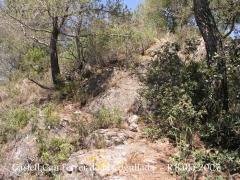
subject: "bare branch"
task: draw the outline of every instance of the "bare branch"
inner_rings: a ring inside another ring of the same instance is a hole
[[[51,33],[51,31],[45,29],[41,29],[35,28],[24,23],[24,22],[17,18],[8,13],[7,13],[9,17],[10,17],[18,22],[22,25],[26,27],[31,30],[35,31],[36,32],[40,31],[41,32]]]
[[[26,30],[23,24],[20,24],[21,27],[24,34],[24,36],[28,37],[26,38],[31,38],[32,39],[36,42],[43,45],[48,47],[50,45],[46,43],[41,41],[37,38],[34,36],[27,35]]]
[[[59,33],[65,36],[74,38],[79,37],[84,37],[95,36],[95,34],[90,34],[92,33],[87,34],[83,34],[78,36],[76,35],[71,34],[67,34],[63,32],[61,32]]]
[[[43,85],[40,83],[36,81],[31,78],[29,78],[27,79],[34,83],[40,87],[44,89],[53,90],[57,89],[55,87],[51,87]]]
[[[231,25],[230,31],[223,36],[224,39],[230,35],[234,29],[235,25],[236,16],[233,16],[232,20]]]

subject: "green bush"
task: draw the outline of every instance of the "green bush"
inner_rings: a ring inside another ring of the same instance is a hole
[[[227,113],[229,114],[224,114],[216,121],[206,122],[206,123],[202,125],[201,130],[202,134],[202,138],[207,142],[209,146],[223,146],[224,149],[238,149],[240,153],[240,114],[233,114]]]
[[[146,98],[151,106],[151,110],[157,115],[163,116],[163,118],[166,118],[166,113],[175,103],[179,99],[177,94],[178,92],[178,88],[180,85],[180,76],[181,72],[180,71],[183,66],[183,64],[177,54],[176,48],[178,48],[177,44],[172,44],[168,43],[163,48],[163,52],[159,53],[159,58],[153,61],[151,67],[148,72],[147,78],[145,84],[149,87],[146,89],[142,89],[140,93],[142,96]]]
[[[23,60],[20,64],[20,70],[23,72],[27,72],[28,74],[29,75],[34,77],[40,75],[48,69],[49,65],[49,59],[46,52],[43,50],[36,48],[32,48],[26,53]]]
[[[201,72],[198,72],[199,68],[194,62],[190,62],[186,67],[179,57],[177,53],[179,46],[175,43],[167,43],[159,54],[157,59],[152,61],[151,69],[150,67],[145,83],[148,88],[140,90],[140,94],[147,99],[149,105],[149,109],[155,117],[155,123],[161,130],[162,128],[162,133],[166,133],[171,137],[180,142],[180,136],[186,133],[188,127],[190,126],[197,125],[203,116],[205,112],[204,108],[198,104],[202,100],[204,93],[204,83],[202,79],[201,79],[200,83],[198,82]]]
[[[102,129],[108,128],[112,128],[119,127],[123,120],[122,119],[120,113],[120,111],[116,109],[112,111],[104,108],[93,114],[93,116],[96,120],[95,125],[96,126],[95,129],[97,129],[104,128]]]
[[[70,144],[68,143],[64,140],[60,138],[53,138],[46,141],[42,142],[38,144],[38,156],[40,160],[41,163],[47,165],[56,165],[68,159],[70,156],[74,151],[74,147]]]
[[[33,121],[35,120],[37,115],[37,111],[24,108],[20,108],[18,109],[14,109],[10,110],[3,114],[0,120],[0,144],[5,143],[12,140],[21,129],[25,127],[32,118],[34,118]]]
[[[204,165],[211,164],[219,164],[222,168],[221,172],[233,173],[239,171],[239,164],[240,130],[240,109],[238,97],[239,93],[239,70],[237,69],[239,62],[239,56],[236,50],[230,52],[228,56],[223,58],[228,58],[227,66],[228,71],[230,110],[228,113],[217,110],[218,102],[214,101],[213,95],[214,95],[212,85],[221,79],[221,74],[217,73],[216,68],[207,66],[206,62],[195,62],[191,59],[188,59],[189,62],[184,64],[177,55],[177,45],[168,43],[164,46],[157,59],[153,61],[150,69],[149,69],[145,83],[147,88],[141,90],[140,94],[149,102],[148,107],[151,113],[145,120],[149,126],[147,130],[148,134],[154,139],[158,138],[164,135],[174,139],[180,151],[170,160],[175,164],[192,162]],[[194,138],[196,134],[200,134],[201,138],[206,144],[208,148],[217,148],[218,150],[204,152],[194,145],[197,143]],[[183,171],[179,173],[185,179],[191,176],[194,179],[199,172],[191,172]],[[187,50],[189,54],[196,50],[194,42],[187,42]],[[209,176],[217,176],[210,172]]]
[[[87,100],[87,94],[83,89],[81,86],[81,83],[79,81],[75,80],[67,81],[66,79],[64,80],[65,84],[54,94],[57,99],[63,99],[78,102],[79,102],[80,100],[81,104],[85,104]]]
[[[48,106],[43,109],[44,119],[45,125],[50,129],[54,127],[59,124],[60,120],[60,117],[56,115],[54,115],[52,114],[55,108],[56,108],[54,104],[50,103]]]
[[[78,146],[84,147],[84,142],[86,137],[92,132],[99,129],[103,128],[103,129],[120,127],[123,121],[120,114],[119,110],[113,110],[113,111],[106,109],[102,109],[95,113],[94,113],[92,118],[91,119],[79,117],[78,115],[74,114],[73,113],[72,118],[73,122],[71,123],[71,127],[76,135],[77,135],[77,139],[74,139],[72,144],[74,144]],[[103,143],[100,138],[99,140],[99,144]]]

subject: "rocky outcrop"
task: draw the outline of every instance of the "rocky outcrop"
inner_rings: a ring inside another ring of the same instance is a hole
[[[99,95],[82,110],[84,110],[89,113],[94,113],[104,108],[107,109],[112,110],[116,110],[116,109],[120,110],[121,114],[124,118],[128,116],[128,114],[132,114],[131,109],[136,109],[132,111],[137,111],[140,105],[140,96],[137,91],[137,90],[141,88],[141,84],[138,79],[137,77],[133,77],[130,73],[123,71],[116,71],[113,75],[109,82],[110,86],[107,90]]]
[[[95,148],[104,147],[108,147],[115,146],[123,144],[127,144],[127,141],[134,138],[134,134],[130,131],[122,129],[114,128],[116,129],[100,129],[93,132],[89,135],[86,137],[85,144],[87,148],[91,148],[91,149]]]
[[[77,152],[72,155],[67,163],[62,165],[63,169],[63,174],[64,179],[87,179],[111,180],[115,179],[119,180],[122,179],[126,180],[131,179],[161,179],[160,177],[167,179],[176,179],[173,177],[171,177],[167,169],[167,164],[162,163],[166,158],[165,154],[173,149],[170,144],[166,143],[159,142],[156,144],[147,143],[147,141],[139,141],[139,142],[128,144],[123,144],[118,146],[110,147],[106,149],[99,149],[90,151],[82,150]]]

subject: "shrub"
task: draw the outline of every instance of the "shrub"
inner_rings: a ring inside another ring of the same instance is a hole
[[[56,165],[66,160],[70,157],[71,153],[74,152],[74,147],[68,143],[64,140],[60,138],[53,138],[46,141],[42,142],[38,144],[38,156],[40,160],[41,163],[45,165],[47,164],[50,165]]]
[[[35,118],[33,121],[36,119],[37,112],[34,110],[32,111],[28,109],[22,108],[18,108],[20,109],[12,109],[3,114],[1,119],[0,122],[0,144],[5,143],[12,140],[20,130],[26,126],[30,120],[30,119]]]
[[[107,109],[104,109],[104,108],[93,114],[93,116],[96,120],[95,125],[95,129],[106,128],[113,128],[117,127],[122,123],[122,119],[120,113],[120,111],[116,109],[112,111]]]
[[[208,144],[210,146],[221,146],[221,145],[226,149],[232,149],[236,150],[237,148],[240,152],[239,144],[240,146],[240,114],[233,114],[227,113],[229,114],[223,114],[217,121],[213,121],[207,122],[201,127],[202,137]]]
[[[166,111],[175,103],[177,96],[174,92],[178,92],[178,88],[180,81],[179,77],[181,73],[180,70],[183,66],[183,64],[177,54],[175,49],[178,48],[177,44],[172,44],[168,43],[163,48],[163,52],[159,53],[159,58],[153,61],[151,67],[148,72],[147,78],[145,84],[149,87],[146,89],[142,89],[140,94],[148,100],[151,110],[157,115],[165,115]]]
[[[53,112],[55,108],[56,108],[54,104],[50,103],[48,106],[43,109],[44,119],[45,125],[50,129],[52,128],[58,124],[59,124],[60,118],[59,116],[55,115],[53,115]]]
[[[140,90],[140,94],[147,99],[148,103],[149,110],[153,113],[156,125],[161,129],[162,133],[167,133],[171,137],[180,142],[180,136],[186,133],[187,129],[190,125],[197,124],[200,120],[205,112],[202,106],[198,106],[199,99],[201,100],[202,96],[199,97],[198,95],[204,94],[202,82],[198,82],[200,72],[197,74],[198,66],[190,62],[186,67],[179,57],[177,53],[179,46],[175,43],[168,43],[162,47],[162,51],[158,54],[158,58],[152,61],[152,64],[148,72],[147,78],[145,82],[148,88]],[[197,96],[195,92],[199,92]]]
[[[227,65],[228,69],[230,109],[228,113],[218,110],[218,104],[213,97],[214,94],[213,89],[214,82],[221,81],[221,74],[217,73],[216,68],[207,66],[205,62],[196,62],[188,57],[189,63],[183,64],[177,54],[177,46],[169,43],[164,46],[159,54],[159,58],[153,61],[148,73],[145,83],[147,88],[141,90],[140,94],[147,99],[151,114],[146,118],[150,124],[148,132],[154,138],[160,137],[164,134],[174,139],[178,146],[180,151],[171,159],[173,163],[178,164],[184,162],[188,162],[199,163],[203,165],[212,164],[220,164],[223,171],[229,173],[233,173],[239,171],[239,153],[240,137],[239,128],[240,122],[238,94],[239,94],[239,72],[236,65],[240,60],[236,54],[232,57],[230,50],[229,57],[221,57],[229,60]],[[197,135],[196,131],[200,132],[202,140],[210,147],[217,147],[219,150],[203,152],[195,147],[193,136]],[[186,179],[190,175],[195,179],[197,172],[192,172],[182,171],[181,176]],[[197,48],[191,47],[187,47],[188,54],[192,53]],[[187,42],[187,46],[194,46],[195,43]],[[215,174],[210,173],[208,177]]]
[[[43,72],[47,72],[46,71],[49,66],[49,59],[46,52],[43,50],[36,48],[32,48],[26,53],[23,60],[20,64],[20,70],[23,72],[27,72],[28,74],[29,75],[34,77],[37,76],[42,75]]]
[[[91,119],[80,117],[82,116],[79,117],[75,114],[72,116],[73,122],[71,123],[74,134],[76,134],[78,138],[78,139],[73,140],[73,144],[84,147],[84,142],[86,137],[92,132],[99,129],[104,128],[113,128],[121,126],[122,120],[119,110],[113,110],[113,111],[106,109],[102,109],[95,113]],[[98,141],[99,144],[97,145],[100,147],[104,146],[104,144],[101,138]]]

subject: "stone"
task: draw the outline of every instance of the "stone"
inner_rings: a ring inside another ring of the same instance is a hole
[[[104,141],[100,143],[104,143],[107,147],[116,146],[122,144],[126,144],[128,139],[133,139],[134,136],[131,131],[130,131],[123,129],[113,128],[115,129],[100,129],[93,132],[89,135],[87,136],[85,140],[85,144],[87,148],[96,148],[97,144],[98,146],[99,141]]]
[[[152,57],[154,57],[156,54],[156,52],[152,51],[151,51],[149,55]]]
[[[77,115],[81,115],[83,113],[80,111],[76,111],[72,114]]]
[[[0,180],[9,179],[9,173],[7,169],[1,166],[0,167]]]
[[[70,124],[69,120],[65,119],[61,119],[63,120],[60,120],[60,124],[62,127],[66,127],[70,125]]]
[[[139,132],[140,130],[137,124],[136,123],[132,123],[129,127],[131,131],[135,132]]]
[[[136,123],[137,125],[139,118],[137,115],[133,115],[127,119],[127,122],[130,126],[132,123]]]
[[[153,57],[153,61],[156,61],[158,59],[158,55],[156,55]]]

